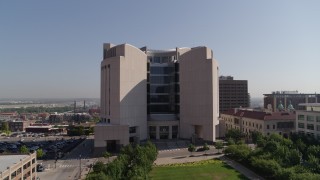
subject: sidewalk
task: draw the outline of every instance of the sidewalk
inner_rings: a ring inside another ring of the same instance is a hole
[[[230,159],[225,156],[221,156],[219,159],[223,161],[230,166],[241,173],[249,179],[252,180],[264,180],[264,178],[263,178],[247,168],[242,165],[241,164]]]
[[[174,164],[181,163],[194,162],[199,161],[206,160],[214,158],[219,158],[217,157],[223,156],[223,154],[217,155],[209,154],[206,156],[202,154],[198,154],[190,157],[190,155],[186,155],[174,157],[171,157],[157,158],[155,162],[153,162],[157,165]]]

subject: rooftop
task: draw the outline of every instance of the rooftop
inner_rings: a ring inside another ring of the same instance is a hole
[[[320,103],[302,103],[300,104],[299,105],[299,106],[303,106],[312,107],[320,107]]]
[[[24,159],[28,157],[30,155],[1,155],[0,158],[0,172],[4,172],[7,168],[7,167],[11,167],[13,165],[18,163],[19,161],[20,163],[20,159]]]
[[[251,118],[251,119],[266,120],[295,120],[296,116],[294,113],[288,112],[277,112],[269,113],[260,111],[256,111],[240,110],[238,111],[230,110],[228,111],[221,114],[223,114],[234,115],[232,116]]]

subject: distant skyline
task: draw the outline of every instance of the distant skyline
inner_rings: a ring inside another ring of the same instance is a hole
[[[100,98],[100,64],[102,60],[102,44],[108,42],[115,44],[129,43],[137,47],[147,46],[152,49],[171,49],[177,47],[185,47],[206,46],[212,49],[215,57],[219,64],[220,75],[231,75],[237,80],[248,80],[249,94],[253,97],[261,97],[265,94],[280,90],[297,90],[301,93],[320,93],[320,1],[303,1],[287,0],[255,1],[251,0],[239,1],[168,1],[92,1],[76,0],[64,1],[60,0],[52,1],[43,1],[39,0],[21,1],[0,1],[0,98]]]

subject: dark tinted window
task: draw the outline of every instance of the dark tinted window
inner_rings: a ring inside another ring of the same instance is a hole
[[[169,103],[170,97],[169,99],[169,95],[150,95],[150,102],[153,103],[167,103],[165,102]]]
[[[174,68],[172,67],[151,67],[150,69],[150,73],[153,74],[161,74],[159,75],[166,74],[170,74],[174,72]]]
[[[150,79],[150,83],[153,84],[167,84],[171,82],[172,82],[172,76],[151,76]]]

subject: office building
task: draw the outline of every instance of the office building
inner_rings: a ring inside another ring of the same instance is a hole
[[[30,125],[30,121],[29,121],[13,120],[8,122],[10,131],[14,132],[21,131],[25,131],[26,128]]]
[[[0,179],[3,180],[19,180],[23,179],[30,180],[35,180],[37,176],[36,165],[37,165],[36,154],[37,153],[32,153],[34,154],[22,154],[0,155]]]
[[[219,98],[220,106],[219,104],[220,112],[224,112],[230,109],[237,108],[246,108],[250,106],[250,97],[248,91],[248,81],[246,80],[234,80],[232,76],[220,76],[219,79]]]
[[[315,94],[317,93],[311,94],[306,94],[298,93],[298,91],[275,91],[270,94],[264,94],[264,108],[268,110],[268,111],[275,112],[279,111],[288,110],[288,107],[297,110],[305,110],[305,106],[299,106],[299,104],[304,103],[316,103],[318,102],[320,98],[320,94]]]
[[[297,118],[296,125],[296,131],[300,134],[304,134],[309,136],[313,136],[317,139],[320,140],[320,103],[303,103],[305,104],[300,104],[300,106],[303,106],[305,110],[300,110],[296,112],[296,120]]]
[[[220,122],[222,127],[221,128],[221,136],[223,137],[229,129],[237,129],[250,136],[251,132],[255,131],[260,132],[264,135],[269,135],[275,133],[288,137],[291,133],[295,132],[295,120],[296,116],[294,112],[271,112],[273,113],[268,112],[256,111],[248,110],[234,109],[220,114]]]
[[[110,149],[117,149],[121,146],[126,145],[130,142],[138,142],[149,139],[175,139],[179,138],[188,139],[201,139],[207,141],[214,141],[216,137],[216,129],[218,122],[219,103],[218,94],[218,66],[211,50],[206,47],[184,48],[178,48],[167,50],[151,50],[144,47],[140,49],[128,44],[115,45],[109,44],[104,44],[103,60],[101,64],[101,119],[103,123],[97,124],[95,128],[95,148],[102,150],[106,148]]]

